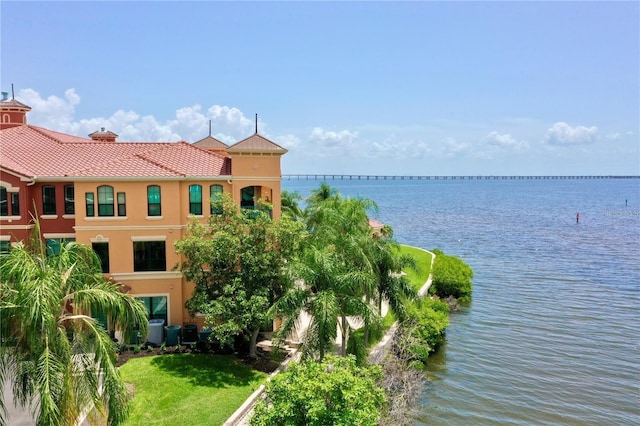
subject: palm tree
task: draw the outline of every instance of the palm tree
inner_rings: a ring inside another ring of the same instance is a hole
[[[410,268],[415,270],[417,267],[415,260],[411,255],[399,255],[399,247],[396,241],[392,239],[392,230],[386,225],[380,237],[375,237],[371,239],[371,250],[370,255],[376,271],[377,282],[376,286],[378,314],[382,316],[382,304],[383,300],[387,300],[389,307],[398,320],[402,320],[405,316],[405,308],[404,301],[407,299],[414,299],[418,296],[416,290],[412,288],[407,278],[403,273],[404,269]]]
[[[309,197],[306,211],[308,235],[306,248],[299,261],[290,265],[291,277],[300,281],[301,285],[290,291],[273,306],[272,313],[283,318],[283,323],[276,336],[281,338],[292,331],[301,312],[305,310],[312,318],[305,335],[304,353],[322,358],[334,346],[339,326],[341,333],[341,354],[346,355],[347,342],[351,329],[347,317],[362,321],[368,326],[376,316],[369,302],[375,294],[375,269],[368,256],[368,248],[371,238],[366,211],[376,207],[372,200],[357,198],[342,198],[336,190],[324,183]]]
[[[304,216],[303,210],[300,205],[300,201],[302,201],[302,197],[298,191],[291,192],[283,189],[281,196],[281,207],[283,215],[287,215],[291,218],[297,221],[303,220]]]
[[[48,255],[39,234],[37,224],[30,244],[19,243],[2,257],[0,267],[1,290],[0,297],[0,387],[6,380],[13,383],[14,402],[23,407],[31,406],[38,425],[73,425],[82,411],[93,405],[102,412],[107,411],[109,425],[121,424],[128,416],[128,395],[115,364],[116,360],[114,346],[107,331],[91,315],[92,311],[106,313],[112,327],[123,331],[125,339],[129,339],[135,325],[144,336],[148,325],[144,306],[132,296],[121,292],[118,285],[105,279],[101,274],[100,261],[90,247],[73,242],[61,245],[59,255]],[[5,424],[5,408],[3,404],[0,408],[0,426]]]
[[[270,313],[284,320],[275,335],[276,340],[282,340],[294,330],[303,310],[311,317],[310,322],[304,336],[303,356],[322,360],[327,353],[333,351],[337,336],[337,328],[341,331],[341,339],[340,353],[345,356],[350,328],[347,317],[361,320],[366,323],[370,323],[375,315],[375,312],[362,296],[361,287],[369,278],[367,274],[357,270],[352,270],[342,259],[342,255],[332,247],[321,247],[311,246],[306,249],[300,262],[296,262],[290,269],[290,273],[298,280],[298,286],[290,290],[273,305]]]

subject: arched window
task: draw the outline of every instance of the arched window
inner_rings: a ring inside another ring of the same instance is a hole
[[[105,185],[97,187],[98,201],[98,216],[114,216],[114,189],[110,186]]]
[[[201,185],[194,184],[189,186],[189,213],[196,215],[202,215],[202,189]]]
[[[211,214],[222,214],[222,205],[219,203],[222,199],[223,188],[222,185],[216,184],[210,186],[210,200],[211,204],[210,211]]]
[[[156,185],[149,185],[147,188],[148,210],[148,216],[161,216],[161,191],[160,186]]]

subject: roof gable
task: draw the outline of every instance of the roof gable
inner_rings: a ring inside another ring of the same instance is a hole
[[[228,148],[226,152],[233,153],[238,153],[242,152],[249,153],[266,153],[264,152],[283,154],[287,152],[287,150],[278,145],[257,133],[249,137],[236,143]]]

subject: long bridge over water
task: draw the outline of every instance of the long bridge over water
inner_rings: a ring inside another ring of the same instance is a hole
[[[281,177],[286,180],[532,180],[555,179],[639,179],[640,175],[560,175],[554,176],[546,175],[542,176],[538,175],[513,175],[509,176],[499,175],[471,175],[435,176],[397,175],[357,175],[329,174],[286,174]]]

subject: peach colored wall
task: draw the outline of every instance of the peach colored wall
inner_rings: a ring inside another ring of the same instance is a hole
[[[274,155],[269,154],[261,155],[257,154],[245,155],[240,155],[234,154],[232,157],[232,175],[235,177],[253,177],[257,178],[274,177],[281,178],[281,173],[280,162],[281,156],[280,154]]]

